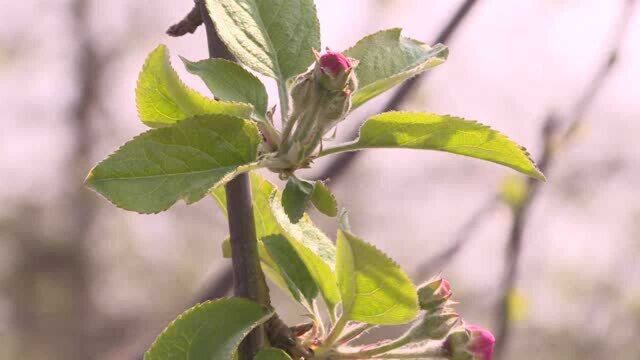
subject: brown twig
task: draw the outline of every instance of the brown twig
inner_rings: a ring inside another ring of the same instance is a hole
[[[620,47],[625,37],[635,0],[626,0],[616,31],[614,42],[602,65],[598,67],[592,78],[572,108],[567,117],[562,117],[553,113],[549,114],[542,131],[543,153],[537,164],[543,172],[547,173],[558,155],[558,151],[571,141],[577,130],[581,127],[584,116],[603,87],[617,62]],[[509,300],[518,278],[518,273],[523,244],[523,235],[528,222],[530,209],[538,194],[541,183],[532,179],[528,179],[528,194],[521,206],[514,208],[513,220],[509,235],[509,239],[505,254],[505,265],[501,288],[501,298],[497,315],[498,329],[496,333],[496,358],[501,359],[510,336],[509,307]],[[562,123],[566,124],[564,132],[562,128]]]
[[[232,265],[234,277],[234,292],[235,296],[247,298],[263,305],[270,306],[269,296],[266,290],[266,283],[260,264],[249,177],[246,173],[236,177],[225,186],[232,253]],[[215,29],[204,1],[198,1],[197,5],[207,32],[207,40],[210,58],[225,58],[229,60],[233,60],[232,56],[221,42]],[[265,341],[264,327],[258,326],[244,339],[238,351],[239,360],[251,360],[264,345]]]
[[[437,36],[433,43],[445,43],[451,39],[472,9],[477,4],[478,0],[465,0]],[[335,155],[334,160],[315,178],[320,180],[329,179],[335,182],[363,151],[357,152],[347,152]],[[417,86],[424,79],[428,76],[429,72],[427,72],[410,79],[401,86],[383,108],[381,112],[386,112],[396,110],[403,104],[411,93]],[[360,126],[357,126],[351,133],[350,138],[355,139],[358,135]],[[363,119],[360,123],[364,123]]]
[[[169,27],[169,29],[165,32],[170,36],[175,37],[179,37],[187,34],[188,33],[194,33],[197,29],[203,22],[200,10],[199,4],[197,2],[191,10],[182,20],[175,24]]]

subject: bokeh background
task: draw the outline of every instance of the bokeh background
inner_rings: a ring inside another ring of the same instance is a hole
[[[229,285],[219,244],[227,236],[226,221],[210,199],[191,206],[179,204],[166,213],[150,216],[121,211],[81,186],[87,169],[125,141],[146,128],[137,120],[134,98],[135,81],[147,53],[161,42],[170,46],[176,68],[190,86],[205,92],[205,87],[179,65],[178,54],[196,61],[207,56],[203,29],[182,38],[168,38],[163,31],[189,11],[192,1],[0,0],[0,46],[0,184],[0,359],[32,360],[137,359],[163,327],[212,284]],[[527,147],[535,159],[543,153],[542,129],[549,113],[571,122],[575,106],[614,47],[619,45],[617,61],[597,87],[597,95],[578,111],[582,124],[568,145],[559,149],[526,219],[515,286],[507,296],[508,339],[502,359],[636,360],[640,358],[640,169],[640,11],[632,15],[628,0],[477,0],[448,41],[450,60],[436,69],[413,90],[401,108],[454,114],[488,123]],[[509,206],[492,200],[513,172],[497,165],[435,152],[378,150],[363,153],[331,180],[330,186],[350,213],[353,231],[393,256],[418,283],[440,272],[452,281],[463,317],[497,331],[504,314],[502,280],[513,253],[507,250],[514,216]],[[379,29],[401,26],[407,36],[432,42],[463,1],[409,0],[318,0],[317,4],[322,26],[323,45],[338,50]],[[363,118],[382,108],[390,96],[383,96],[357,112],[339,128],[338,138],[347,139]],[[272,291],[287,321],[301,321],[300,312],[276,290]],[[312,214],[328,234],[335,232],[335,220]],[[331,164],[331,158],[304,175],[314,177]],[[458,240],[461,244],[450,258],[439,257]],[[273,103],[275,86],[268,81]]]

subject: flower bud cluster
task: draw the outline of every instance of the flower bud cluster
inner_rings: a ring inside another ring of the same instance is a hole
[[[418,288],[418,297],[420,306],[425,312],[424,317],[408,331],[406,335],[411,336],[411,341],[417,341],[430,339],[435,340],[446,338],[443,345],[444,351],[450,360],[492,360],[495,339],[491,333],[487,330],[475,325],[465,325],[457,313],[451,308],[455,304],[451,299],[453,294],[450,283],[445,279],[439,277],[431,280]]]
[[[419,342],[427,340],[439,340],[445,338],[449,332],[459,324],[460,320],[460,315],[454,311],[454,309],[448,306],[452,293],[450,284],[446,279],[440,278],[434,278],[418,288],[418,296],[419,304],[424,313],[421,319],[412,326],[402,337],[410,342]]]
[[[337,52],[330,51],[321,55],[315,52],[316,60],[314,67],[308,72],[298,76],[295,80],[291,90],[291,96],[293,109],[283,134],[283,140],[279,152],[279,158],[294,168],[299,166],[312,155],[324,136],[341,121],[345,118],[351,108],[351,96],[357,89],[357,80],[355,74],[355,69],[357,61]]]

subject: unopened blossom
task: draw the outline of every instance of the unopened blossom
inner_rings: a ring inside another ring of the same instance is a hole
[[[446,279],[440,278],[436,278],[426,283],[418,289],[418,294],[420,306],[423,310],[433,310],[438,308],[445,304],[452,296],[451,284]]]
[[[445,349],[449,355],[449,359],[454,360],[492,360],[495,343],[495,338],[491,332],[477,325],[465,325],[464,327],[449,334],[444,344]]]

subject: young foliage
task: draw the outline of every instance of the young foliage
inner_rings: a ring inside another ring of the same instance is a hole
[[[200,77],[211,91],[218,99],[250,104],[254,106],[254,116],[263,121],[267,121],[265,116],[268,106],[268,96],[265,87],[259,79],[236,63],[223,59],[208,59],[196,62],[192,62],[186,59],[182,58],[186,68],[189,72]]]
[[[334,272],[336,255],[333,243],[318,229],[314,226],[308,216],[304,215],[297,224],[292,223],[282,207],[281,194],[273,193],[271,201],[271,208],[283,234],[288,240],[306,266],[319,289],[328,308],[332,311],[340,301],[340,296]]]
[[[228,180],[237,172],[248,170],[257,157],[257,148],[262,139],[254,123],[227,115],[203,115],[184,120],[171,127],[149,130],[128,142],[102,162],[92,169],[87,178],[86,183],[120,208],[141,213],[156,213],[167,209],[180,199],[190,204],[200,200],[211,188]]]
[[[403,37],[399,28],[394,28],[376,33],[368,36],[359,41],[356,45],[345,51],[345,55],[360,60],[355,72],[359,83],[359,89],[354,93],[352,108],[356,108],[371,99],[412,77],[422,72],[445,62],[448,56],[448,48],[440,43],[431,47],[419,41]]]
[[[302,261],[283,235],[271,209],[271,197],[276,188],[273,184],[253,171],[250,175],[254,215],[259,255],[263,269],[268,277],[277,285],[285,291],[289,291],[296,301],[306,300],[305,306],[309,305],[318,294],[318,289],[313,279]],[[224,187],[220,186],[211,192],[226,215],[226,195]],[[223,243],[223,253],[225,257],[231,257],[231,247],[228,238]]]
[[[152,127],[170,126],[181,120],[198,115],[211,114],[225,114],[245,118],[251,116],[252,110],[250,104],[218,101],[207,98],[184,85],[170,63],[168,50],[165,45],[160,45],[149,54],[138,80],[136,91],[136,102],[140,119],[145,124]]]
[[[336,199],[325,184],[321,181],[316,181],[312,183],[308,181],[291,176],[288,181],[282,195],[282,205],[291,222],[296,223],[302,218],[303,214],[311,202],[320,212],[328,216],[335,217],[338,212]]]
[[[171,323],[156,340],[145,355],[144,360],[164,360],[168,359],[183,360],[215,360],[233,359],[240,342],[252,329],[268,320],[272,316],[272,312],[257,304],[241,298],[227,298],[200,304],[188,310]]]
[[[459,316],[452,308],[450,283],[443,279],[432,280],[418,290],[401,268],[378,249],[350,233],[343,221],[337,236],[337,246],[313,224],[305,211],[311,205],[328,216],[338,215],[337,199],[322,181],[309,182],[296,176],[296,170],[311,167],[317,158],[341,152],[377,148],[394,148],[438,150],[485,160],[509,167],[537,179],[544,179],[524,148],[487,126],[458,117],[411,112],[390,112],[373,116],[361,127],[359,139],[330,148],[323,148],[324,137],[360,105],[399,84],[447,60],[448,48],[440,44],[433,46],[402,36],[400,29],[389,29],[367,36],[344,53],[330,52],[320,55],[320,31],[313,0],[206,0],[206,6],[221,39],[241,64],[219,59],[183,62],[189,72],[200,77],[218,100],[210,99],[185,86],[171,66],[167,48],[161,45],[149,54],[137,83],[136,98],[140,120],[153,129],[137,136],[91,170],[86,183],[120,208],[145,213],[162,212],[181,199],[189,204],[198,201],[209,191],[226,214],[227,196],[223,185],[237,174],[266,167],[288,181],[283,192],[257,173],[250,173],[253,210],[260,264],[267,276],[305,307],[312,323],[292,328],[282,325],[277,331],[284,332],[284,349],[261,349],[255,360],[299,360],[301,352],[304,358],[338,359],[394,358],[395,350],[409,345],[399,358],[490,359],[494,341],[486,330],[472,326],[459,326]],[[272,311],[244,299],[224,299],[199,305],[182,314],[160,335],[144,358],[148,360],[236,360],[239,342],[253,329],[271,317]],[[351,341],[373,326],[406,324],[416,320],[400,339],[353,348]],[[261,81],[241,65],[277,80],[283,129],[277,129],[268,108],[269,98]],[[504,200],[514,207],[523,205],[527,187],[510,185],[503,192]],[[315,301],[321,296],[328,308],[330,327],[326,327]],[[432,348],[415,347],[426,340],[440,340],[447,338]],[[224,255],[231,255],[230,239],[223,241]]]
[[[408,323],[416,317],[419,310],[417,292],[416,288],[408,277],[399,266],[378,249],[344,230],[339,230],[337,241],[337,260],[336,271],[342,300],[343,318],[370,324],[385,325],[396,325]]]
[[[311,202],[317,210],[327,216],[334,217],[338,215],[338,205],[335,197],[325,183],[321,181],[315,181],[313,191],[311,195]]]
[[[267,76],[274,78],[283,82],[292,77],[306,70],[313,60],[313,54],[311,49],[320,49],[320,32],[315,5],[312,0],[207,0],[207,6],[219,35],[236,58],[246,66]]]
[[[279,272],[285,280],[289,290],[296,300],[301,301],[301,296],[305,301],[307,306],[313,303],[319,292],[318,287],[305,264],[299,256],[295,249],[283,235],[272,235],[261,239],[270,256],[278,266]]]
[[[489,161],[509,167],[537,179],[544,180],[544,176],[531,160],[527,151],[507,137],[485,125],[453,116],[410,112],[389,112],[374,116],[366,121],[360,130],[360,137],[352,143],[325,150],[323,155],[344,151],[351,151],[369,148],[402,148],[439,150]]]

